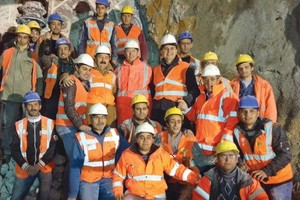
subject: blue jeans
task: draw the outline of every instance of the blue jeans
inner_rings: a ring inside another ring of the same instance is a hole
[[[57,125],[56,127],[56,131],[63,141],[65,150],[69,161],[72,155],[73,147],[74,143],[75,135],[78,131],[78,129],[74,126],[61,126]]]
[[[275,186],[273,186],[271,187],[266,184],[262,184],[263,189],[265,190],[268,195],[270,199],[271,200],[291,200],[292,198],[292,192],[293,184],[291,180],[290,182],[289,182]]]
[[[89,200],[103,200],[101,199],[110,200],[115,200],[112,189],[112,179],[110,178],[104,178],[94,183],[90,183],[83,181],[81,181],[80,184],[79,193],[80,199]]]
[[[7,101],[2,101],[2,120],[1,118],[2,128],[3,137],[2,139],[1,148],[3,151],[3,153],[6,158],[10,158],[11,156],[11,150],[12,136],[15,130],[14,127],[17,120],[22,118],[23,116],[22,103],[19,103]]]
[[[39,180],[39,191],[37,196],[37,200],[48,200],[50,196],[50,193],[52,181],[52,173],[44,173],[40,172],[35,176],[28,176],[27,178],[23,179],[16,177],[12,191],[13,191],[12,195],[11,200],[24,200],[36,178],[40,179]]]

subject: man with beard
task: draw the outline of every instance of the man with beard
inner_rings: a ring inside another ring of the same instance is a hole
[[[31,30],[31,36],[32,34],[30,45],[30,50],[33,51],[38,52],[39,46],[41,42],[42,42],[41,33],[41,28],[38,22],[34,21],[32,21],[28,22],[28,26]],[[37,45],[38,43],[39,45]]]
[[[41,104],[41,100],[39,96],[36,92],[29,92],[25,94],[23,101],[27,114],[25,118],[15,123],[15,131],[13,136],[12,149],[12,155],[16,163],[16,176],[11,200],[18,200],[25,199],[28,192],[35,179],[38,178],[40,183],[39,187],[39,191],[37,195],[37,199],[49,199],[50,191],[52,180],[52,169],[54,166],[53,159],[54,155],[55,143],[57,136],[54,136],[54,121],[40,114]]]
[[[108,110],[107,123],[109,126],[114,127],[116,126],[116,122],[117,115],[116,117],[115,99],[114,95],[116,92],[116,76],[110,67],[109,63],[111,59],[111,52],[108,47],[104,45],[99,45],[96,50],[95,57],[96,68],[91,71],[90,87],[90,91],[88,95],[87,102],[89,108],[93,104],[97,103],[101,103],[106,106],[107,110]]]

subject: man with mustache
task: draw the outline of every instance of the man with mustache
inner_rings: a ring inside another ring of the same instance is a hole
[[[221,75],[217,66],[210,64],[203,69],[202,74],[203,85],[199,86],[200,90],[200,94],[195,103],[186,114],[190,121],[195,122],[196,130],[196,142],[193,147],[193,154],[196,165],[200,168],[200,172],[203,173],[214,166],[215,160],[214,154],[216,145],[220,142],[221,138],[226,139],[232,139],[232,133],[235,126],[238,121],[236,112],[238,104],[238,100],[236,96],[232,91],[229,84],[228,84],[221,79]]]
[[[16,163],[15,169],[16,175],[12,196],[12,200],[20,200],[25,198],[31,186],[36,178],[38,178],[40,183],[39,187],[39,191],[37,195],[37,199],[49,199],[52,180],[52,170],[54,166],[54,162],[53,161],[55,145],[57,138],[54,134],[54,121],[40,114],[41,104],[41,100],[39,96],[36,92],[29,92],[25,94],[23,101],[27,114],[25,118],[15,123],[15,128],[12,145],[12,155]]]
[[[117,130],[107,125],[107,121],[108,113],[106,107],[100,103],[98,103],[91,106],[89,109],[90,126],[91,130],[82,131],[77,133],[76,134],[75,140],[70,163],[70,189],[68,197],[68,200],[75,200],[77,196],[84,200],[93,200],[98,199],[115,200],[112,189],[112,174],[116,164],[121,154],[128,146],[128,144],[126,140],[118,134]]]
[[[90,91],[88,95],[87,103],[89,108],[91,104],[100,103],[106,106],[108,111],[107,124],[113,127],[117,126],[115,121],[117,117],[116,115],[115,100],[114,94],[116,93],[116,76],[113,72],[111,66],[110,68],[111,53],[110,49],[106,45],[101,45],[96,48],[95,58],[96,68],[92,69],[91,72],[90,87]]]

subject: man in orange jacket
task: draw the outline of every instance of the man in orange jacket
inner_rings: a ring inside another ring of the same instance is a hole
[[[274,123],[269,119],[259,117],[259,105],[258,100],[254,97],[249,95],[241,98],[238,109],[238,115],[239,121],[234,130],[234,141],[240,150],[241,154],[241,159],[238,166],[243,170],[251,173],[252,177],[261,182],[262,186],[267,193],[270,199],[275,200],[290,200],[291,198],[293,183],[292,184],[293,174],[291,164],[292,155],[291,150],[286,133],[280,124]]]
[[[116,127],[116,121],[117,115],[116,117],[115,98],[115,94],[117,89],[116,82],[116,76],[112,70],[114,70],[110,67],[109,63],[111,59],[111,51],[106,45],[101,45],[97,47],[95,55],[95,61],[96,67],[91,70],[91,77],[89,81],[90,85],[90,90],[87,97],[88,109],[92,105],[96,103],[101,103],[107,107],[108,113],[107,124],[112,127]]]
[[[161,144],[155,143],[160,146],[165,150],[172,155],[177,162],[183,164],[194,172],[199,173],[199,169],[195,164],[193,159],[192,148],[193,145],[196,140],[193,134],[184,134],[181,129],[182,127],[184,116],[181,110],[175,107],[174,107],[167,110],[164,118],[167,126],[167,130],[159,133],[155,138],[161,137]],[[177,180],[167,176],[166,180],[167,182],[168,188],[166,192],[167,198],[169,200],[184,200],[191,199],[192,195],[193,186]]]
[[[149,85],[151,81],[152,75],[152,68],[148,64],[141,60],[139,55],[140,51],[139,43],[134,40],[129,40],[125,45],[125,54],[126,60],[123,61],[122,65],[118,67],[115,71],[117,78],[117,84],[118,88],[116,102],[117,113],[117,117],[118,125],[122,123],[123,121],[132,117],[131,102],[135,95],[140,94],[144,95],[148,100],[151,106],[151,98]]]
[[[271,86],[268,81],[265,80],[259,76],[252,73],[254,69],[254,61],[252,57],[246,54],[240,54],[236,60],[236,67],[239,77],[233,79],[230,83],[235,94],[241,98],[247,95],[251,95],[256,97],[259,103],[260,107],[260,115],[265,118],[267,118],[275,122],[277,121],[277,112],[276,103],[272,87]]]
[[[124,47],[127,41],[132,40],[134,40],[138,42],[140,46],[140,52],[141,56],[140,56],[143,61],[147,63],[149,58],[148,51],[148,46],[142,29],[136,25],[132,23],[134,16],[134,8],[129,5],[127,5],[122,8],[121,13],[121,19],[122,23],[121,24],[116,26],[115,28],[116,32],[116,42],[118,50],[118,63],[122,63],[125,59],[124,51]]]
[[[238,167],[237,166],[239,155],[239,150],[233,142],[227,141],[221,141],[216,147],[217,166],[205,173],[205,174],[199,181],[198,186],[194,189],[193,194],[192,200],[224,199],[259,200],[269,200],[267,195],[260,185],[260,183]]]
[[[202,72],[202,77],[204,85],[199,86],[201,93],[193,106],[185,111],[190,121],[195,122],[196,128],[196,134],[197,142],[193,148],[196,165],[200,168],[201,174],[212,167],[215,161],[214,153],[216,144],[223,138],[232,140],[232,133],[235,126],[238,121],[236,112],[238,104],[238,100],[236,96],[232,91],[230,85],[221,79],[221,75],[217,66],[210,64],[205,67]]]
[[[55,151],[55,145],[57,138],[54,134],[54,121],[40,114],[41,104],[41,100],[39,96],[36,92],[29,92],[25,94],[23,101],[27,112],[27,116],[21,120],[15,123],[15,130],[12,145],[12,155],[16,163],[16,176],[11,200],[20,200],[25,198],[31,186],[36,178],[39,178],[40,185],[37,199],[49,199],[52,180],[52,170],[54,166],[53,158]]]
[[[113,191],[116,200],[126,200],[155,199],[165,200],[166,198],[165,190],[167,189],[166,181],[164,179],[164,172],[170,176],[182,181],[186,181],[192,184],[196,184],[198,179],[198,174],[185,167],[181,164],[179,164],[171,157],[169,153],[154,144],[155,132],[153,126],[146,122],[138,126],[135,133],[136,137],[136,142],[123,152],[119,161],[116,166],[113,176]],[[127,190],[124,196],[124,190],[123,182],[125,179]]]

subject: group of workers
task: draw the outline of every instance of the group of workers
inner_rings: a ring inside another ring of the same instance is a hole
[[[127,200],[158,199],[179,200],[222,199],[273,199],[288,200],[292,198],[293,176],[291,164],[291,151],[287,136],[283,128],[277,122],[277,108],[271,85],[258,75],[253,74],[254,66],[254,59],[249,54],[241,54],[237,57],[235,65],[239,76],[230,81],[222,76],[218,67],[219,59],[215,52],[207,52],[200,61],[190,54],[193,44],[193,38],[191,32],[185,31],[176,38],[171,34],[163,35],[160,45],[160,61],[158,66],[152,67],[148,65],[148,52],[146,40],[141,29],[132,23],[134,9],[127,5],[121,11],[121,25],[116,25],[106,16],[110,5],[107,0],[96,0],[96,13],[84,20],[78,43],[78,48],[74,48],[68,38],[60,32],[64,21],[57,12],[49,16],[48,21],[49,31],[41,36],[41,29],[36,21],[20,25],[16,28],[16,39],[13,46],[5,50],[0,58],[1,68],[1,105],[2,135],[1,148],[3,155],[2,163],[9,163],[12,157],[16,164],[16,177],[11,200],[24,199],[36,177],[40,180],[37,199],[49,199],[53,185],[52,172],[64,159],[65,184],[61,184],[68,200],[79,198],[83,200],[108,199]]]

